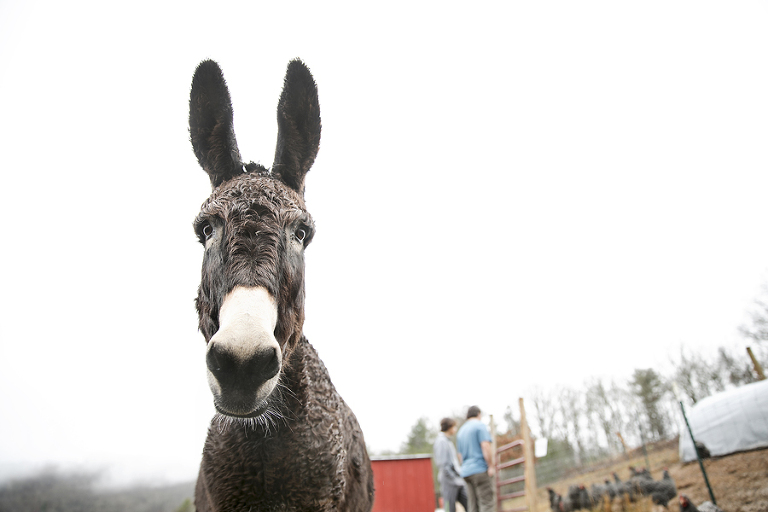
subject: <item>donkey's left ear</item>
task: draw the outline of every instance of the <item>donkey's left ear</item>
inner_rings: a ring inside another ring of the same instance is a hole
[[[317,88],[309,69],[299,59],[290,62],[287,69],[283,90],[277,108],[278,134],[275,158],[272,168],[273,174],[279,176],[282,181],[303,195],[305,178],[316,157],[319,147],[321,124]]]

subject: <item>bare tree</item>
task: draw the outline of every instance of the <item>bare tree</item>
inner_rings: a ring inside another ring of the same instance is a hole
[[[685,349],[681,346],[679,361],[671,360],[675,368],[672,380],[677,383],[680,388],[693,404],[715,392],[723,391],[726,387],[721,368],[717,361],[709,362],[700,354],[687,355]]]
[[[520,425],[520,419],[515,419],[515,415],[511,406],[507,406],[504,413],[503,418],[507,425],[507,433],[512,436],[515,436],[521,434]]]
[[[752,306],[748,312],[750,319],[749,323],[741,325],[739,329],[742,335],[759,343],[768,341],[768,284],[764,282],[758,295],[754,300]]]
[[[620,415],[618,409],[618,402],[608,398],[608,393],[601,379],[597,378],[587,385],[586,400],[588,408],[594,416],[599,427],[606,439],[608,449],[611,453],[615,453],[619,446],[619,441],[615,433],[621,430]]]
[[[546,438],[552,438],[555,432],[556,427],[555,422],[557,411],[551,391],[545,391],[540,387],[535,387],[531,393],[531,401],[533,404],[534,413],[540,436]]]
[[[639,434],[635,422],[638,413],[637,408],[637,399],[628,388],[619,385],[614,381],[612,381],[608,393],[609,400],[613,406],[613,426],[616,433],[621,433],[623,440],[631,445],[636,444],[639,439]]]
[[[565,387],[559,392],[560,415],[561,423],[560,428],[563,433],[563,437],[568,440],[571,446],[576,446],[577,450],[575,454],[577,466],[583,465],[583,458],[586,453],[586,444],[582,430],[582,420],[585,408],[582,402],[582,394],[569,387]]]
[[[756,381],[755,375],[753,372],[751,362],[743,357],[740,361],[738,357],[728,353],[725,347],[718,348],[718,366],[724,378],[732,385],[738,386]]]

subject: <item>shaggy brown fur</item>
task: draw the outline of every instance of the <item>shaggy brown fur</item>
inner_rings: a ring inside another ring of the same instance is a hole
[[[215,61],[201,62],[193,79],[190,100],[190,135],[196,157],[210,178],[213,190],[195,221],[195,231],[206,248],[197,300],[200,329],[208,343],[219,329],[219,313],[225,296],[236,287],[264,287],[277,302],[278,317],[274,334],[282,352],[281,366],[272,365],[274,371],[280,371],[279,384],[268,398],[265,411],[253,418],[237,418],[220,414],[213,419],[205,445],[195,496],[197,512],[272,511],[369,511],[373,502],[373,477],[363,437],[355,416],[336,391],[320,358],[302,333],[304,317],[304,251],[314,235],[314,224],[303,202],[304,179],[317,154],[320,136],[320,120],[316,86],[308,69],[298,60],[290,62],[278,108],[278,140],[272,172],[259,165],[242,163],[234,134],[231,101],[222,73]],[[216,369],[222,386],[243,387],[272,377],[255,375],[228,380],[220,363]]]

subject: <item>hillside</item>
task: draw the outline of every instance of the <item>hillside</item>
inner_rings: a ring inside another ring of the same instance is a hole
[[[98,484],[99,479],[97,474],[78,474],[49,471],[32,477],[4,482],[0,486],[0,512],[92,512],[190,512],[193,508],[188,500],[193,496],[194,482],[164,486],[142,486],[125,489],[100,490]]]

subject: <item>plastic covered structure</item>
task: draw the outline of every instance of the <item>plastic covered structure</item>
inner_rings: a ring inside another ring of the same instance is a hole
[[[768,380],[763,380],[719,393],[703,399],[690,408],[686,407],[686,414],[696,441],[704,444],[712,456],[719,456],[768,446]],[[696,454],[687,428],[683,428],[679,443],[679,456],[681,461],[686,462],[696,460]]]

